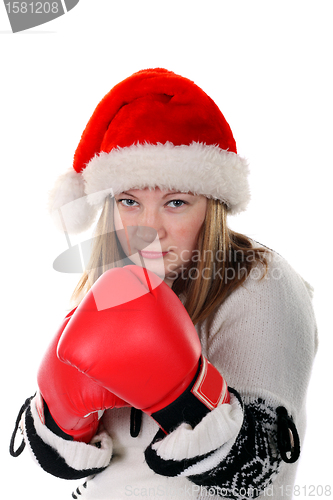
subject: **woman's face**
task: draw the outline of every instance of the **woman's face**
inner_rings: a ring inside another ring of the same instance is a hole
[[[170,287],[182,267],[186,267],[196,246],[198,235],[205,218],[207,203],[207,198],[202,195],[195,195],[188,193],[182,193],[170,190],[162,190],[158,188],[151,190],[147,189],[142,190],[132,189],[115,196],[116,204],[114,223],[118,238],[125,253],[135,264],[146,267],[150,270],[163,277],[165,281]]]

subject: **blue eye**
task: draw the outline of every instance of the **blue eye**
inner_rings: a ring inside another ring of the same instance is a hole
[[[168,204],[169,206],[172,202],[174,204],[173,208],[177,208],[182,206],[187,203],[185,201],[176,199],[177,200],[171,200]]]
[[[138,203],[134,200],[130,199],[119,199],[118,202],[127,207],[130,207],[134,206],[135,203]]]

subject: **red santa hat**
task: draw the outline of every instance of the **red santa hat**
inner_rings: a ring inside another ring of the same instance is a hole
[[[221,111],[209,96],[190,80],[158,67],[137,72],[114,87],[97,106],[84,131],[74,157],[73,168],[59,178],[50,194],[49,205],[51,212],[57,214],[61,210],[66,219],[65,226],[68,233],[79,233],[90,226],[104,200],[110,193],[114,195],[130,189],[159,188],[204,195],[209,198],[219,199],[225,203],[230,213],[235,214],[245,209],[249,200],[248,171],[247,162],[237,154],[236,144],[231,130]]]

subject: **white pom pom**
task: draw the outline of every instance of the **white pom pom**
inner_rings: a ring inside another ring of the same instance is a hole
[[[60,230],[73,234],[79,233],[89,228],[96,216],[97,208],[92,206],[88,202],[85,192],[85,184],[82,175],[77,173],[72,168],[68,171],[59,177],[49,195],[49,211],[55,224]]]

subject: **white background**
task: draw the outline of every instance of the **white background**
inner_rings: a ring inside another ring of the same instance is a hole
[[[281,253],[315,289],[314,303],[318,321],[320,346],[309,391],[308,408],[308,428],[296,482],[300,487],[300,498],[308,497],[313,484],[320,497],[320,486],[332,485],[331,387],[332,341],[331,311],[332,189],[332,45],[332,9],[330,1],[191,1],[83,0],[69,13],[45,25],[17,34],[11,33],[4,5],[0,4],[0,42],[1,64],[0,94],[1,192],[1,270],[2,286],[1,311],[2,350],[1,375],[2,483],[10,498],[65,499],[75,484],[49,477],[33,463],[27,451],[17,459],[10,457],[7,450],[16,415],[22,403],[36,389],[36,372],[42,355],[69,305],[69,298],[79,276],[59,274],[52,267],[53,259],[67,247],[65,237],[54,229],[46,209],[48,192],[57,176],[71,166],[73,154],[86,123],[98,102],[114,85],[137,70],[150,67],[164,67],[192,79],[215,100],[231,125],[241,154],[250,161],[252,200],[247,213],[229,221],[233,227]]]

